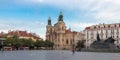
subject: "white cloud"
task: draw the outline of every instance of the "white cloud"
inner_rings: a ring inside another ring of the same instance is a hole
[[[41,5],[39,4],[43,3],[44,0],[13,0],[15,1],[11,3],[13,3],[24,6],[28,6],[27,7],[35,5],[36,6]]]
[[[42,0],[18,0],[15,2],[19,2],[24,3],[22,2],[29,3],[40,3],[44,1]]]
[[[70,28],[74,31],[81,31],[85,29],[85,27],[91,26],[92,25],[96,25],[98,23],[84,23],[74,22],[70,22],[68,23],[67,24],[67,28],[69,29]]]
[[[97,21],[99,23],[103,22],[108,23],[118,22],[120,20],[119,16],[120,18],[120,7],[119,9],[120,4],[120,0],[73,0],[75,1],[71,0],[44,0],[44,3],[50,5],[58,7],[62,8],[61,7],[65,9],[71,10],[75,11],[73,10],[79,10],[77,11],[81,10],[85,10],[89,12],[89,14],[86,14],[91,17]],[[80,14],[82,14],[78,12],[78,16]]]
[[[21,0],[16,0],[19,2],[20,1],[23,5],[23,3],[27,4],[31,3],[29,4],[33,3],[31,4],[38,4],[36,5],[40,4],[39,5],[41,4],[48,5],[56,7],[60,9],[65,9],[69,10],[78,11],[78,13],[77,15],[79,16],[81,13],[80,11],[79,13],[80,10],[84,10],[90,13],[86,14],[86,15],[91,17],[99,23],[103,22],[108,23],[109,20],[109,23],[118,22],[120,20],[119,16],[120,18],[120,7],[119,9],[120,5],[120,0],[23,0],[25,1]]]
[[[92,17],[99,22],[112,23],[114,23],[119,22],[120,18],[119,19],[120,15],[120,10],[119,5],[120,7],[120,1],[118,0],[113,0],[115,1],[111,0],[99,0],[99,2],[98,2],[93,6],[91,6],[89,7],[91,14],[88,14],[92,16],[90,17]],[[91,4],[92,4],[92,3],[91,2]]]

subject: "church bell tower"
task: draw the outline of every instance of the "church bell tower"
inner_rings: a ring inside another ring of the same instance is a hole
[[[48,21],[46,28],[46,38],[47,40],[51,40],[50,36],[52,33],[52,29],[51,18],[49,16]]]

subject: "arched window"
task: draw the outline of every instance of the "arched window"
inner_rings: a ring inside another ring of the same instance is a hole
[[[117,31],[116,34],[119,35],[119,29],[117,27]]]
[[[62,42],[64,42],[64,39],[62,39]]]
[[[72,40],[70,40],[70,44],[72,44]]]
[[[66,44],[68,44],[68,38],[66,41]]]
[[[62,27],[62,30],[64,30],[64,27]]]
[[[58,43],[58,48],[60,46]]]

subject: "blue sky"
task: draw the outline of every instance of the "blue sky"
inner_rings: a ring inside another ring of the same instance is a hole
[[[76,31],[80,31],[84,30],[85,27],[98,24],[101,23],[106,23],[104,24],[111,23],[116,23],[120,22],[120,1],[118,0],[0,0],[0,31],[8,32],[6,31],[11,30],[27,30],[29,32],[33,32],[38,34],[42,37],[45,38],[46,28],[48,17],[50,16],[52,20],[52,24],[55,24],[58,20],[57,21],[60,11],[62,11],[64,17],[64,21],[66,24],[67,28],[71,27],[71,29]]]

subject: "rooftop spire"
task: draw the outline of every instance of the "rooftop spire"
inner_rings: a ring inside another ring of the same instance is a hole
[[[60,11],[60,15],[59,16],[58,21],[63,21],[63,18],[62,11]]]
[[[48,21],[48,25],[51,25],[51,19],[49,15]]]
[[[60,11],[60,15],[62,15],[62,11]]]

